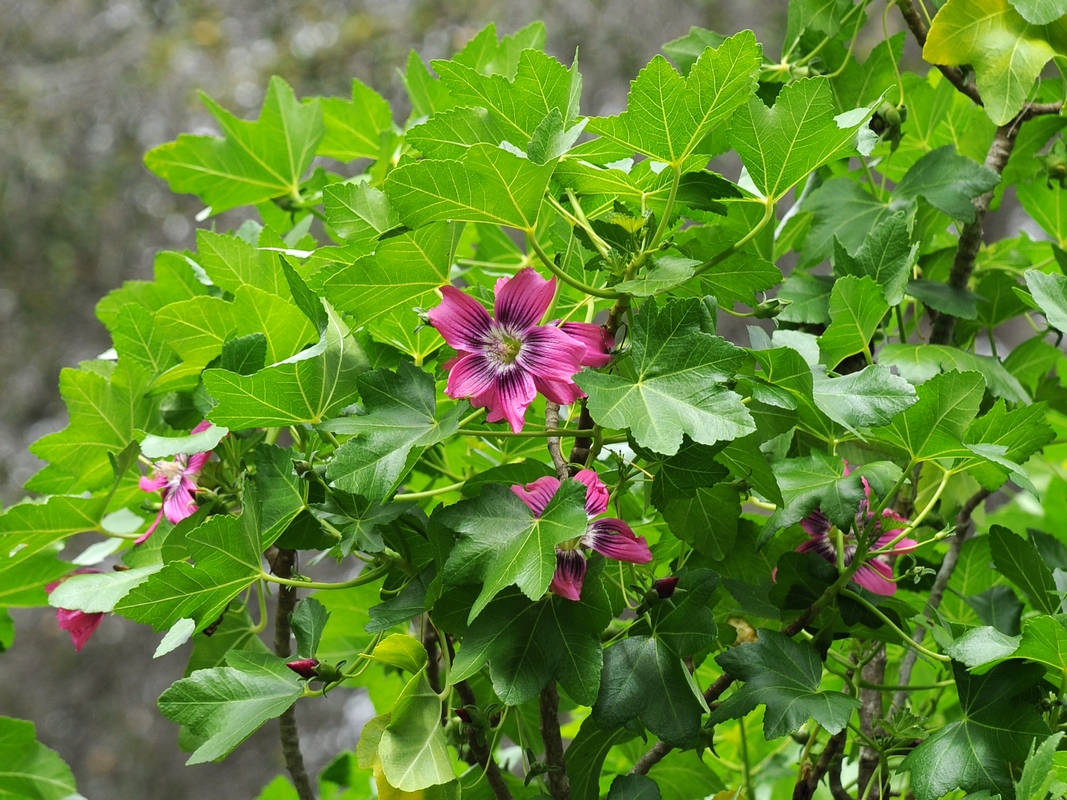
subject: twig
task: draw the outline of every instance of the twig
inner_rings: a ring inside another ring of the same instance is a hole
[[[955,535],[950,544],[949,549],[940,567],[931,590],[927,605],[923,612],[924,616],[929,620],[940,605],[952,575],[957,565],[963,543],[973,535],[972,514],[991,494],[990,490],[982,488],[968,499],[958,513],[956,519]],[[918,652],[910,648],[905,655],[898,673],[897,684],[903,687],[908,686],[913,669],[918,657]],[[907,697],[907,690],[903,688],[894,693],[892,704],[893,711],[900,711]],[[921,643],[926,631],[925,627],[917,625],[913,638]]]
[[[294,704],[279,716],[280,739],[284,759],[300,800],[314,800],[315,795],[302,757]],[[274,647],[277,656],[284,658],[291,654],[290,640],[291,636],[290,617],[296,606],[297,592],[296,587],[280,585],[276,609]],[[296,557],[295,551],[279,548],[272,564],[272,572],[282,579],[291,579],[294,572]]]
[[[568,462],[575,465],[586,465],[593,446],[593,438],[584,436],[574,440]],[[594,422],[587,408],[587,402],[583,399],[581,403],[581,409],[578,424],[578,430],[589,430],[593,428]]]
[[[897,0],[897,4],[900,9],[906,25],[912,33],[919,45],[923,47],[927,41],[928,29],[920,14],[918,9],[913,0]],[[983,101],[975,85],[967,83],[965,75],[958,67],[942,65],[935,65],[949,81],[959,91],[981,106]]]
[[[569,479],[570,475],[566,458],[561,453],[561,439],[557,436],[551,436],[546,439],[547,447],[558,477],[562,481]],[[559,405],[551,401],[547,401],[545,414],[546,426],[548,430],[559,430]]]
[[[545,747],[545,762],[548,767],[555,768],[547,772],[547,779],[551,795],[554,800],[569,800],[571,791],[566,769],[559,719],[559,696],[555,681],[550,681],[541,691],[539,696],[540,730]]]
[[[813,796],[822,777],[826,775],[838,754],[842,752],[847,736],[848,728],[846,727],[831,737],[825,746],[818,762],[809,774],[797,782],[793,794],[793,800],[810,800]]]
[[[872,800],[879,800],[884,796],[886,788],[880,780],[873,786],[869,786],[879,772],[882,756],[879,751],[863,744],[860,749],[857,792],[865,795]],[[859,711],[860,731],[871,739],[876,739],[875,721],[883,718],[884,713],[882,691],[864,687],[861,681],[859,690],[860,707]],[[871,684],[884,683],[887,658],[884,643],[880,643],[872,658],[861,669],[861,680]]]
[[[962,290],[966,289],[975,265],[975,260],[983,241],[984,223],[993,195],[993,189],[973,199],[974,219],[964,225],[947,283],[951,287]],[[1019,122],[1013,121],[998,128],[985,160],[985,166],[1000,175],[1010,157],[1018,131]],[[941,312],[934,322],[930,337],[931,344],[951,344],[956,321],[954,316]]]
[[[513,800],[512,795],[487,745],[479,742],[475,731],[471,731],[469,737],[469,745],[475,757],[484,770],[487,781],[493,792],[496,800]],[[477,706],[477,699],[468,682],[464,680],[456,683],[454,687],[464,705]]]

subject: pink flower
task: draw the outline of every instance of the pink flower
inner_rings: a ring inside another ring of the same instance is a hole
[[[155,461],[153,477],[141,476],[138,487],[147,492],[161,491],[163,503],[159,513],[147,531],[135,541],[136,545],[144,542],[156,529],[164,514],[171,523],[175,524],[195,513],[194,494],[197,488],[196,482],[203,467],[211,456],[209,452],[190,455],[179,454],[171,461]],[[205,420],[192,430],[193,435],[209,428],[211,423]]]
[[[595,352],[590,356],[585,341],[591,338],[583,323],[565,323],[584,326],[572,336],[562,327],[538,324],[550,305],[555,292],[555,279],[545,281],[531,268],[524,268],[511,278],[500,278],[495,287],[494,319],[479,302],[451,286],[442,287],[442,303],[427,313],[431,323],[458,355],[444,366],[450,371],[445,394],[453,398],[469,398],[473,406],[489,408],[488,422],[507,420],[514,432],[522,431],[526,410],[539,392],[552,401],[562,405],[571,403],[583,396],[572,378],[591,357],[598,362],[602,357]]]
[[[851,531],[843,533],[844,561],[846,566],[851,564],[858,547],[857,535],[863,535],[865,539],[872,541],[871,550],[876,550],[886,547],[903,532],[904,527],[895,527],[890,530],[882,530],[883,521],[888,520],[905,527],[908,521],[890,509],[883,509],[881,519],[876,519],[870,509],[871,489],[866,479],[861,477],[865,496],[861,502]],[[802,553],[816,553],[831,563],[836,564],[836,537],[833,533],[833,525],[820,509],[816,509],[799,523],[810,538],[797,547],[796,551]],[[852,579],[858,585],[874,593],[885,596],[894,595],[896,588],[891,567],[883,554],[869,559],[857,570]],[[905,537],[898,542],[887,553],[892,554],[903,554],[916,550],[919,542]]]
[[[645,538],[636,536],[627,524],[621,520],[612,518],[594,519],[607,510],[609,495],[606,487],[593,469],[583,469],[574,478],[586,486],[586,511],[589,521],[585,534],[577,539],[556,546],[557,566],[548,590],[571,601],[579,601],[586,571],[586,559],[579,547],[584,546],[614,560],[643,564],[653,559]],[[561,485],[557,477],[545,476],[529,484],[512,486],[512,490],[539,518]]]
[[[564,322],[558,326],[563,332],[580,341],[586,346],[586,355],[580,364],[590,367],[604,367],[611,361],[611,352],[615,345],[614,337],[609,333],[605,327],[590,323],[574,322]]]
[[[79,652],[99,626],[104,616],[104,612],[87,613],[79,610],[60,609],[56,613],[59,628],[68,631],[76,651]],[[100,571],[90,568],[79,568],[71,573],[68,577],[78,574],[88,574],[96,573]],[[46,592],[50,593],[67,578],[46,585]]]

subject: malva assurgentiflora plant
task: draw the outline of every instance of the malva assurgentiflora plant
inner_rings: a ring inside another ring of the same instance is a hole
[[[699,28],[671,43],[634,78],[623,114],[583,118],[579,69],[546,56],[540,24],[499,40],[491,26],[449,61],[409,60],[403,75],[412,111],[402,126],[380,94],[356,81],[350,98],[298,98],[280,78],[271,81],[258,121],[241,121],[205,97],[221,136],[183,136],[148,153],[145,163],[177,192],[198,195],[210,215],[245,207],[248,219],[234,231],[199,230],[196,251],[160,253],[153,280],[126,283],[97,306],[115,349],[61,375],[71,424],[31,448],[49,464],[26,485],[40,496],[0,515],[0,602],[11,608],[52,604],[79,649],[110,613],[165,631],[156,657],[189,656],[188,672],[158,699],[193,764],[225,757],[263,723],[278,717],[289,778],[279,776],[263,797],[380,797],[694,800],[704,797],[1045,797],[1063,787],[1067,632],[1061,612],[1067,577],[1066,393],[1060,331],[1067,330],[1067,201],[1062,78],[1049,76],[1067,47],[1064,1],[950,0],[933,16],[921,4],[792,0],[783,55],[771,60],[747,30],[728,37]],[[303,768],[295,707],[334,702],[362,687],[376,707],[355,753],[341,753],[314,783]],[[74,792],[73,777],[24,722],[2,721],[13,764],[37,764],[41,798]],[[1047,235],[984,236],[1007,191]],[[855,42],[892,19],[907,25],[859,60]],[[906,36],[922,44],[927,74],[899,72]],[[103,537],[73,559],[63,542],[88,530]],[[731,342],[716,333],[730,316],[750,319]],[[740,160],[733,182],[708,169]]]

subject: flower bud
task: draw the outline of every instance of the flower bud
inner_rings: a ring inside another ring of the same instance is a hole
[[[673,596],[679,580],[678,576],[669,576],[655,581],[652,586],[660,599],[667,599]]]
[[[471,724],[472,720],[471,713],[465,708],[461,707],[454,710],[455,715],[465,724]]]
[[[300,659],[289,662],[285,665],[307,681],[317,677],[316,669],[319,665],[319,660],[312,658]]]

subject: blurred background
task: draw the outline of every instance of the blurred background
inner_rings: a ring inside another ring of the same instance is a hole
[[[726,34],[752,27],[773,58],[780,50],[786,4],[731,0],[349,0],[0,0],[0,428],[0,504],[19,499],[22,485],[41,465],[25,450],[32,441],[67,424],[57,387],[59,370],[107,350],[111,343],[93,314],[96,300],[126,280],[150,278],[154,252],[193,247],[197,199],[173,194],[141,165],[145,151],[184,132],[217,132],[197,96],[199,89],[241,116],[256,116],[270,75],[283,75],[299,95],[348,94],[355,76],[390,98],[398,122],[408,113],[397,71],[413,47],[426,59],[448,57],[491,20],[504,35],[538,18],[547,22],[549,52],[568,64],[580,47],[584,114],[612,114],[624,109],[628,83],[662,45],[697,24]],[[123,798],[251,798],[283,768],[272,723],[222,763],[185,768],[175,726],[159,715],[155,699],[183,672],[186,648],[153,663],[151,656],[159,637],[146,629],[109,616],[81,654],[75,655],[67,634],[56,629],[54,612],[15,612],[16,647],[0,657],[0,714],[34,720],[40,737],[73,767],[81,793],[92,800]],[[338,691],[324,701],[299,706],[306,756],[312,773],[338,748],[354,745],[360,723],[373,713],[364,697]],[[240,223],[227,217],[219,227]]]

